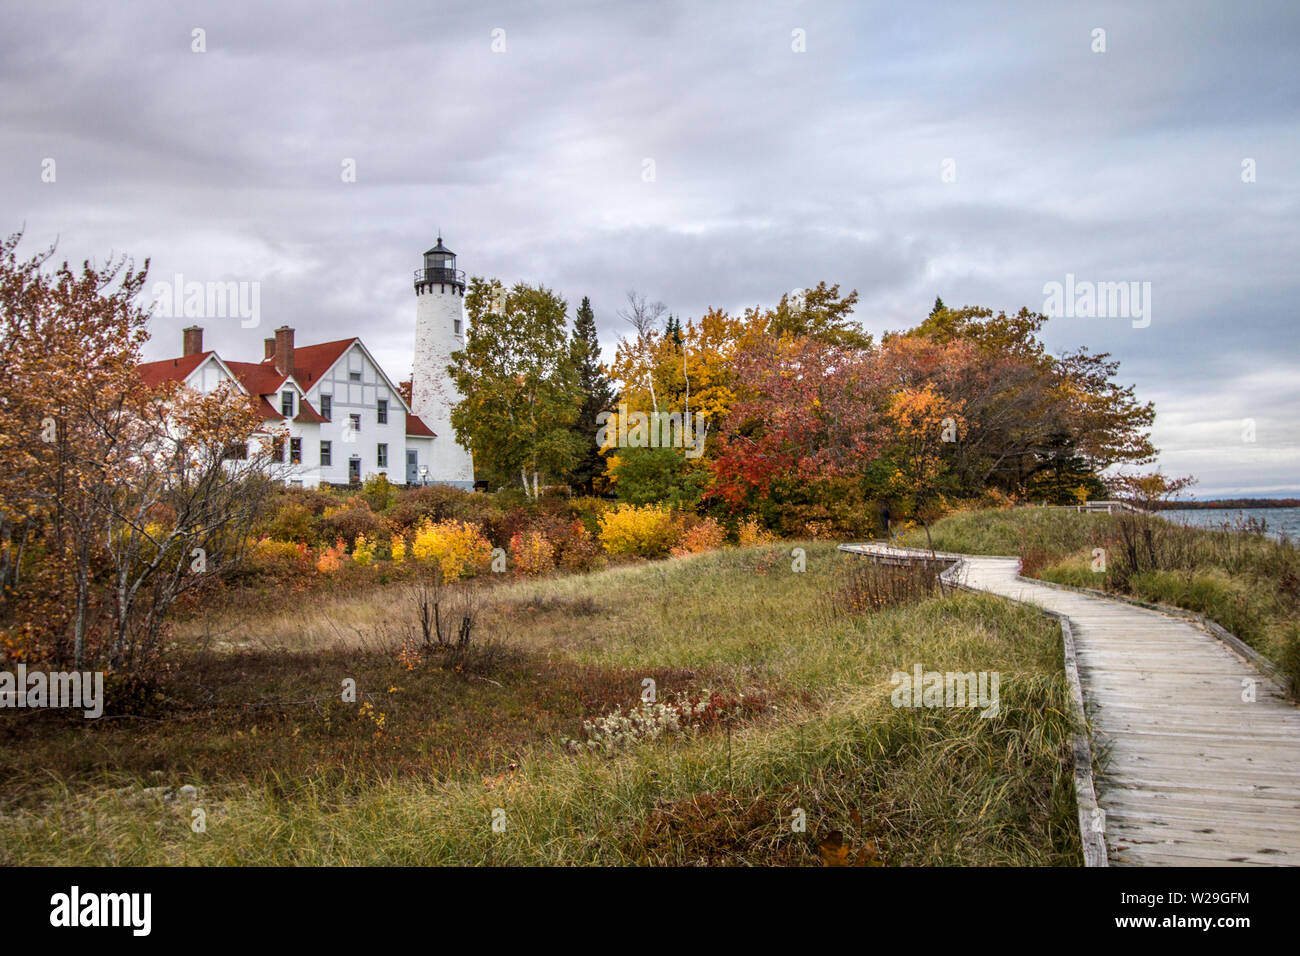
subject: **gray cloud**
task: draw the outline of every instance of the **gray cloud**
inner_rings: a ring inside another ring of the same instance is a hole
[[[1156,401],[1163,468],[1201,475],[1200,493],[1300,492],[1300,426],[1296,422],[1297,191],[1300,89],[1293,63],[1300,17],[1289,3],[1168,2],[1145,4],[907,4],[476,4],[471,6],[159,3],[105,11],[93,3],[25,5],[0,11],[0,230],[26,225],[33,248],[56,237],[71,260],[123,252],[152,257],[155,278],[244,279],[262,283],[262,330],[209,320],[207,341],[230,355],[257,356],[266,330],[288,322],[309,342],[359,333],[395,376],[408,373],[415,306],[408,278],[439,227],[470,273],[549,284],[572,303],[591,295],[607,349],[625,330],[614,316],[628,287],[664,300],[679,316],[776,301],[783,292],[824,279],[861,291],[858,318],[873,332],[915,324],[938,294],[951,304],[1041,308],[1044,282],[1078,279],[1151,281],[1155,316],[1149,329],[1107,319],[1053,319],[1045,334],[1054,351],[1084,346],[1114,353],[1141,396]],[[150,357],[175,353],[182,321],[157,318]],[[1257,442],[1240,442],[1240,419],[1256,419]],[[1093,28],[1107,30],[1107,53],[1090,52]],[[1242,184],[1239,164],[1254,158],[1259,181]],[[206,29],[207,53],[191,53],[192,29]],[[44,158],[57,161],[57,183],[40,182]],[[356,160],[357,183],[340,181],[344,158]],[[791,51],[792,30],[805,30],[807,53]],[[956,183],[940,181],[943,160],[955,161]],[[505,30],[505,53],[490,49],[496,28]],[[644,160],[654,160],[655,181],[642,181]]]

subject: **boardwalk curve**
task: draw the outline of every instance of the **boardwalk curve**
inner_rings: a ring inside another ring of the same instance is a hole
[[[953,572],[964,586],[1035,605],[1068,619],[1077,656],[1078,673],[1098,771],[1097,795],[1111,865],[1300,865],[1300,710],[1286,699],[1276,682],[1243,655],[1189,620],[1101,596],[1055,587],[1020,577],[1017,558],[947,555],[962,562]],[[843,550],[894,561],[912,552],[880,545],[843,545]]]

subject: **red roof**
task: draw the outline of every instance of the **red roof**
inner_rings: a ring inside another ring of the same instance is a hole
[[[299,402],[299,411],[294,420],[298,422],[307,423],[321,423],[330,421],[322,415],[303,397]]]
[[[305,390],[310,388],[311,383],[323,376],[352,344],[358,341],[357,337],[294,348],[294,378],[302,385]],[[260,364],[264,367],[273,367],[274,358],[267,358]]]
[[[406,413],[406,434],[409,436],[432,437],[436,437],[436,435],[422,419],[412,413]]]
[[[255,396],[274,394],[288,377],[276,370],[273,365],[232,361],[227,361],[226,365],[250,394]]]
[[[170,381],[181,382],[186,378],[214,352],[207,351],[178,358],[145,363],[137,366],[142,382],[146,387],[153,388]]]
[[[284,417],[266,396],[275,396],[288,377],[277,370],[272,356],[259,363],[228,361],[225,365],[255,401],[260,401],[259,408],[265,420],[278,420]],[[294,349],[294,378],[306,392],[359,338],[353,337]],[[182,381],[210,356],[216,354],[211,350],[184,357],[140,364],[138,370],[144,384],[151,388],[169,381]],[[295,421],[307,423],[329,422],[303,397]],[[407,413],[407,434],[435,438],[435,434],[420,418]]]
[[[300,423],[318,423],[330,421],[321,415],[306,399],[302,398],[298,403],[298,413],[293,420]],[[258,408],[264,420],[282,420],[284,417],[278,408],[265,396],[260,396]]]

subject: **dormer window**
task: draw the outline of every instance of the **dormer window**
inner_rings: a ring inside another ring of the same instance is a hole
[[[284,417],[291,418],[294,416],[294,392],[291,390],[284,390],[281,394],[281,412]]]

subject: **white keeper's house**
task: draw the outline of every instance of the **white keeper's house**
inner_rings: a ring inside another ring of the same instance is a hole
[[[437,244],[424,254],[424,266],[415,273],[414,286],[417,300],[411,404],[404,401],[394,381],[381,368],[359,337],[302,346],[296,345],[294,329],[283,325],[264,341],[264,357],[258,362],[235,361],[203,348],[203,328],[194,325],[184,329],[181,357],[142,364],[139,371],[146,386],[174,380],[205,394],[228,381],[259,402],[265,421],[288,431],[288,439],[280,450],[288,485],[351,484],[380,473],[396,484],[444,483],[472,489],[474,482],[472,455],[457,442],[449,417],[460,397],[446,371],[452,353],[464,347],[466,323],[463,311],[464,275],[439,236]]]

